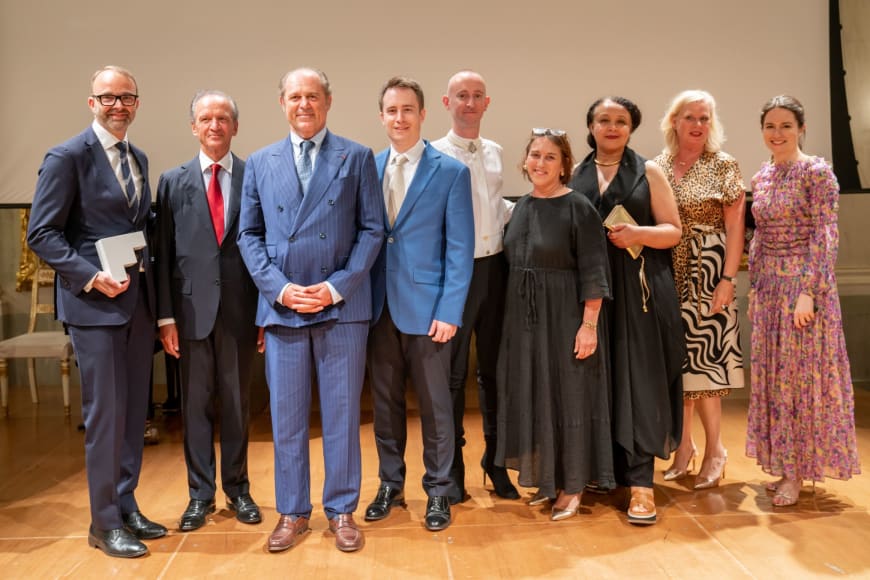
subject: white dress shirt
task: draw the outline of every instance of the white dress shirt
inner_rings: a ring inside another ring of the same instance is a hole
[[[212,176],[212,165],[216,163],[221,166],[222,171],[219,172],[218,179],[223,200],[224,210],[224,221],[225,229],[228,223],[230,200],[234,192],[232,192],[232,181],[233,161],[231,152],[229,152],[221,159],[216,162],[201,150],[199,154],[199,162],[204,185],[204,191],[208,191]]]
[[[308,140],[313,142],[314,146],[310,152],[312,175],[316,167],[316,160],[325,137],[327,129],[324,126],[324,128]],[[298,160],[301,155],[301,144],[304,139],[291,131],[290,133],[290,137],[294,153],[294,160]]]
[[[404,200],[408,188],[412,182],[417,170],[425,148],[425,144],[422,140],[418,140],[418,142],[408,150],[401,154],[407,158],[407,162],[402,165],[401,169],[404,182],[404,191],[397,193],[395,203],[397,210],[397,216],[401,211],[401,206]],[[384,197],[386,206],[389,207],[390,184],[390,168],[395,158],[400,154],[391,145],[389,157],[387,161],[383,186]]]
[[[465,164],[470,169],[471,177],[473,213],[475,225],[475,245],[474,258],[480,258],[500,253],[503,249],[503,231],[514,204],[502,197],[503,175],[502,147],[491,140],[479,138],[470,140],[458,136],[451,129],[445,137],[431,143],[433,147]]]
[[[120,141],[110,133],[101,125],[95,119],[92,123],[92,128],[107,156],[109,162],[115,174],[122,191],[126,195],[126,184],[122,174],[120,158],[120,152],[115,145]],[[128,153],[127,157],[135,189],[135,195],[137,200],[141,198],[144,181],[139,167],[135,157],[130,151],[126,133],[122,141],[127,145]],[[97,276],[96,273],[83,288],[84,292],[89,293],[93,288],[93,284]]]
[[[120,152],[116,147],[116,143],[121,142],[94,119],[92,127],[101,145],[104,149],[121,188],[122,192],[126,192],[126,184],[122,175],[120,156]],[[128,153],[127,157],[135,188],[135,193],[136,199],[141,199],[143,184],[142,174],[135,157],[129,149],[129,144],[126,134],[122,141],[127,145]]]

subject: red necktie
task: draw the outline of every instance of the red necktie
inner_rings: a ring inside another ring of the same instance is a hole
[[[218,177],[219,171],[222,167],[216,163],[212,165],[212,174],[207,193],[207,197],[212,221],[219,246],[221,244],[224,234],[224,209],[223,196]]]

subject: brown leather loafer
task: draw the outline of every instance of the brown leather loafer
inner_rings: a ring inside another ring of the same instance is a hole
[[[268,550],[271,552],[278,552],[286,550],[294,546],[301,535],[309,532],[309,522],[308,518],[302,517],[297,517],[294,521],[290,515],[281,515],[275,528],[268,539]]]
[[[335,536],[335,543],[338,550],[345,552],[352,552],[361,549],[365,543],[363,534],[354,521],[351,513],[346,514],[341,514],[329,520],[329,529]]]

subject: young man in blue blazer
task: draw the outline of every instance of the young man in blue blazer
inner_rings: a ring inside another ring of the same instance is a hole
[[[424,486],[428,499],[424,525],[430,530],[443,530],[452,523],[448,495],[454,450],[453,411],[449,387],[451,348],[449,342],[460,325],[473,266],[474,229],[469,170],[465,165],[441,153],[420,138],[425,114],[423,93],[417,81],[395,76],[384,85],[379,102],[381,119],[391,146],[376,156],[379,180],[384,184],[383,246],[372,271],[373,314],[368,353],[374,404],[374,430],[379,459],[380,489],[366,512],[366,521],[385,519],[393,505],[404,503],[406,427],[405,380],[410,376],[418,396],[423,434]]]

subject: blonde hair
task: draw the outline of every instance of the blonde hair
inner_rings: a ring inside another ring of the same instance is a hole
[[[705,152],[718,152],[725,141],[724,130],[718,118],[715,100],[711,94],[703,90],[686,90],[678,94],[671,102],[665,114],[661,120],[660,126],[665,140],[665,152],[674,155],[678,152],[679,148],[674,122],[682,109],[690,103],[701,102],[707,105],[710,111],[710,120],[707,141],[705,145]]]

